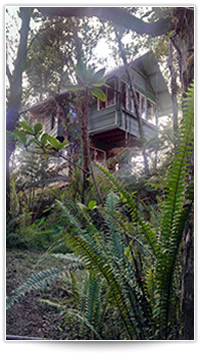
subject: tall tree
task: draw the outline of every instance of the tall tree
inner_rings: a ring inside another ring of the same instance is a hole
[[[32,8],[28,7],[21,7],[19,11],[19,16],[21,20],[20,38],[19,43],[18,49],[13,72],[11,72],[8,64],[6,64],[6,71],[9,82],[10,87],[10,91],[7,105],[6,122],[6,130],[10,132],[14,130],[16,126],[18,120],[19,112],[21,106],[22,94],[22,78],[25,66],[27,45],[29,30],[30,21],[32,12]],[[7,210],[9,215],[10,203],[10,187],[9,164],[10,158],[15,148],[15,144],[8,132],[6,143],[6,200]]]
[[[91,163],[89,141],[88,121],[89,101],[89,96],[90,94],[98,98],[103,101],[105,101],[105,95],[100,87],[104,85],[105,81],[104,76],[105,69],[102,69],[96,72],[93,68],[84,64],[81,59],[77,65],[76,69],[77,85],[68,85],[66,89],[73,91],[73,92],[80,91],[83,93],[83,98],[81,102],[81,132],[82,142],[83,164],[83,176],[82,199],[83,204],[84,202],[84,197],[87,184],[87,178],[89,170],[90,169],[99,198],[103,204],[103,201],[95,180]]]

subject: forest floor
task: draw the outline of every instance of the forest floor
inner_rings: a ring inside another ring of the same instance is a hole
[[[59,310],[42,302],[41,299],[47,299],[51,301],[57,302],[69,296],[66,289],[66,284],[58,280],[55,285],[42,291],[32,291],[19,299],[19,302],[13,305],[11,309],[7,310],[6,315],[6,334],[11,335],[27,337],[34,337],[49,340],[73,340],[72,331],[66,321],[63,324],[63,317]],[[64,269],[65,265],[64,261],[49,255],[41,262],[40,261],[42,254],[37,252],[30,251],[8,250],[6,258],[6,295],[10,296],[13,291],[35,272],[38,272],[45,269],[53,267]]]

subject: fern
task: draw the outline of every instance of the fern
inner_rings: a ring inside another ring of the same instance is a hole
[[[107,238],[111,245],[111,249],[112,255],[117,257],[119,259],[122,257],[123,253],[123,247],[121,233],[120,233],[118,220],[116,214],[119,207],[119,198],[115,193],[111,191],[108,195],[105,202],[105,210],[107,210],[104,215],[106,221],[108,225],[109,230]]]
[[[76,276],[76,274],[70,271],[71,282],[72,298],[67,300],[57,302],[51,301],[47,299],[42,299],[41,302],[49,306],[58,308],[62,313],[64,318],[67,318],[68,322],[71,327],[72,333],[74,333],[74,337],[84,339],[95,339],[102,340],[103,338],[101,332],[101,322],[103,319],[105,314],[106,313],[102,314],[102,280],[98,279],[94,274],[87,271],[83,271],[84,277],[80,276]],[[69,306],[70,301],[73,307]],[[66,303],[69,305],[66,308]]]
[[[71,309],[66,312],[74,318],[77,318],[78,319],[86,325],[93,334],[94,332],[94,334],[98,340],[103,340],[100,334],[97,332],[95,327],[88,321],[87,317],[84,316],[80,314],[80,312],[76,310]]]
[[[116,188],[126,200],[132,211],[132,224],[137,225],[140,232],[144,234],[154,253],[156,264],[156,271],[154,277],[150,277],[150,272],[147,272],[147,281],[146,286],[149,297],[151,303],[156,303],[156,311],[153,311],[153,318],[157,317],[158,333],[158,337],[164,339],[168,337],[169,327],[170,300],[172,295],[172,286],[177,256],[187,219],[192,206],[193,194],[193,184],[187,185],[190,174],[189,170],[193,147],[193,131],[194,109],[194,86],[192,85],[188,92],[184,105],[184,120],[181,125],[179,137],[179,142],[172,166],[169,172],[167,185],[168,189],[166,199],[162,208],[162,214],[160,228],[157,232],[157,239],[149,225],[144,222],[141,217],[134,201],[130,194],[126,191],[117,179],[104,167],[96,162],[96,164],[108,177]],[[184,206],[184,202],[188,197],[191,201],[191,205]],[[153,290],[154,284],[156,289]]]
[[[145,286],[148,296],[150,300],[150,303],[152,308],[152,312],[153,312],[155,305],[155,268],[153,267],[149,267],[151,268],[148,268],[145,274],[145,280],[146,278]]]
[[[15,303],[19,301],[19,298],[23,297],[27,293],[33,290],[38,290],[45,289],[54,282],[58,281],[62,276],[62,270],[52,267],[53,268],[43,270],[38,273],[35,273],[29,278],[19,287],[17,288],[11,296],[7,297],[6,302],[6,307],[8,311],[14,304]]]
[[[54,283],[59,280],[63,277],[63,268],[59,269],[54,267],[47,269],[43,270],[37,273],[33,273],[22,285],[17,288],[11,296],[7,297],[6,307],[8,311],[14,304],[18,302],[20,298],[24,296],[31,291],[39,290],[43,290],[50,286]],[[60,258],[66,261],[65,265],[69,271],[79,269],[83,269],[83,265],[79,258],[74,256],[73,254],[52,254],[53,257]]]
[[[57,253],[55,254],[51,254],[52,257],[58,258],[62,260],[64,260],[68,270],[70,271],[80,269],[80,270],[83,269],[83,265],[79,257],[75,256],[73,255],[75,254],[68,254],[70,253],[64,254]]]
[[[132,222],[138,225],[139,226],[139,230],[144,234],[153,251],[153,252],[156,257],[157,250],[157,246],[154,232],[153,232],[148,224],[143,221],[140,215],[136,205],[133,198],[132,197],[124,188],[122,184],[115,178],[115,176],[110,173],[108,169],[107,169],[102,165],[96,162],[95,163],[108,177],[116,188],[122,195],[126,200],[131,209],[132,213]]]
[[[124,252],[126,247],[122,242],[120,238],[122,234],[114,230],[110,219],[108,220],[108,213],[106,220],[109,222],[109,229],[110,235],[106,234],[106,238],[110,240],[104,243],[102,234],[98,230],[96,233],[94,225],[88,230],[83,229],[78,219],[71,214],[71,213],[62,203],[58,202],[62,208],[69,221],[75,228],[71,234],[66,234],[66,239],[67,245],[71,247],[75,254],[80,256],[86,267],[94,270],[98,276],[102,277],[106,280],[109,287],[111,296],[123,322],[129,339],[144,337],[145,329],[144,325],[146,321],[146,316],[143,320],[144,312],[141,303],[142,302],[140,290],[139,290],[136,282],[135,273],[128,259],[124,257]],[[110,200],[112,204],[109,209],[113,209],[113,204],[116,204],[112,193],[112,195],[107,200],[107,208]],[[114,237],[118,244],[114,241],[114,248],[115,252],[118,251],[118,257],[113,251],[113,246],[110,245],[110,241]]]
[[[108,337],[112,339],[112,329],[107,333],[106,323],[115,326],[114,315],[118,324],[119,330],[117,336],[124,339],[170,339],[170,331],[176,321],[176,313],[173,307],[175,303],[173,296],[174,276],[177,269],[177,260],[184,229],[192,206],[193,194],[193,189],[189,180],[190,174],[188,170],[193,147],[193,113],[194,89],[192,85],[185,102],[185,119],[182,123],[175,157],[168,175],[166,200],[163,202],[160,227],[153,231],[150,225],[144,221],[136,204],[134,197],[128,193],[117,179],[102,165],[96,164],[110,180],[128,206],[131,211],[131,220],[123,221],[122,204],[117,194],[111,190],[106,199],[104,208],[98,207],[94,210],[82,204],[57,201],[57,203],[62,210],[65,229],[61,240],[75,253],[74,261],[66,258],[66,264],[71,263],[77,270],[81,264],[84,269],[82,273],[84,277],[81,285],[74,272],[70,271],[73,300],[73,308],[68,308],[62,304],[50,304],[63,310],[72,326],[76,318],[80,338],[101,339]],[[11,303],[30,290],[44,286],[49,277],[59,274],[49,274],[32,277],[8,299]],[[94,219],[97,213],[101,215],[102,221],[99,226]],[[185,200],[190,199],[191,205],[185,205]],[[108,316],[110,311],[113,316]]]
[[[179,142],[175,158],[169,173],[168,180],[168,191],[162,212],[161,227],[159,241],[160,246],[159,251],[159,255],[156,272],[160,295],[161,303],[161,313],[160,317],[161,327],[161,336],[167,336],[168,321],[170,308],[170,299],[172,292],[172,285],[177,256],[183,233],[192,204],[192,201],[190,206],[184,206],[184,203],[187,196],[192,200],[193,196],[192,190],[187,195],[185,192],[187,188],[187,182],[189,175],[188,167],[190,166],[190,159],[192,155],[193,145],[193,132],[194,110],[194,86],[192,85],[185,100],[185,107],[184,120],[180,129]]]

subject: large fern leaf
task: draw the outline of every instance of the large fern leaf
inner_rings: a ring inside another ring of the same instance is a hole
[[[161,336],[167,336],[168,321],[170,308],[170,299],[172,292],[172,284],[177,255],[182,238],[183,233],[190,209],[192,205],[193,195],[192,187],[190,181],[190,187],[187,186],[189,176],[190,176],[189,168],[191,167],[190,162],[193,149],[193,132],[194,110],[194,86],[192,85],[185,100],[184,119],[180,129],[179,142],[172,166],[169,172],[168,181],[168,190],[162,213],[161,226],[159,244],[159,254],[156,272],[160,295],[161,307],[160,317],[161,331]],[[188,196],[191,200],[189,205],[183,206]]]
[[[142,307],[141,294],[136,282],[135,276],[135,272],[128,259],[123,256],[125,248],[118,254],[119,256],[113,256],[109,243],[104,242],[104,237],[98,233],[98,237],[93,231],[84,229],[77,218],[65,207],[63,203],[58,202],[73,227],[71,234],[67,233],[66,236],[67,245],[71,247],[75,254],[80,256],[86,267],[95,271],[97,275],[104,278],[110,288],[110,293],[114,303],[119,312],[121,318],[127,333],[128,339],[140,338],[144,338],[146,318]]]
[[[102,165],[96,162],[95,163],[108,177],[116,188],[123,196],[126,200],[132,211],[132,222],[137,224],[140,230],[145,236],[152,249],[155,256],[156,256],[157,248],[156,238],[155,234],[151,229],[149,225],[150,224],[145,223],[142,218],[132,197],[125,189],[121,183],[116,179],[114,175],[109,172],[109,170]]]
[[[32,290],[40,290],[44,289],[53,282],[54,282],[60,279],[62,275],[63,270],[53,267],[49,269],[46,269],[37,273],[32,274],[32,276],[25,281],[21,286],[17,288],[11,296],[7,297],[6,302],[6,307],[8,311],[14,304],[15,303],[19,301],[19,298],[30,292]]]

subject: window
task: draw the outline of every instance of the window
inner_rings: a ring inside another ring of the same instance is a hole
[[[134,103],[131,92],[130,87],[128,90],[127,108],[127,109],[134,113],[135,113],[135,108]]]
[[[113,80],[107,85],[110,87],[106,87],[106,105],[109,106],[114,105],[115,103],[115,80]]]
[[[136,111],[134,101],[132,97],[131,92],[130,93],[131,98],[132,106],[130,109],[136,116]],[[140,94],[137,90],[136,92],[137,102],[139,106],[139,110],[140,108],[140,101],[141,99]]]
[[[139,107],[142,119],[154,125],[156,125],[156,106],[153,102],[140,92],[136,91],[136,94]],[[121,84],[121,102],[123,107],[130,111],[134,114],[136,114],[134,102],[131,91],[127,84],[122,81]]]
[[[121,103],[124,108],[126,108],[126,100],[127,94],[126,96],[127,91],[127,87],[125,83],[123,82],[121,82]]]
[[[156,109],[155,104],[148,99],[147,100],[147,121],[155,125],[156,125]]]
[[[116,92],[115,90],[116,86],[116,82],[115,80],[111,80],[107,85],[102,87],[102,91],[105,93],[106,97],[106,101],[104,102],[98,99],[97,106],[98,106],[98,110],[102,110],[106,108],[115,104],[116,102]]]
[[[125,82],[121,81],[121,102],[123,107],[132,112],[135,114],[135,107],[134,102],[131,91],[129,87]],[[140,106],[140,94],[137,90],[136,93],[136,94],[139,106]]]
[[[146,97],[140,94],[140,106],[141,116],[143,120],[146,120]]]
[[[55,115],[56,114],[52,113],[51,118],[51,130],[54,128],[55,124]]]
[[[153,102],[140,92],[136,91],[136,94],[139,107],[142,119],[154,125],[156,125],[156,106],[154,102]],[[104,102],[98,99],[98,110],[102,110],[105,109],[110,106],[114,105],[116,102],[116,97],[117,93],[116,88],[116,81],[115,79],[108,81],[107,85],[102,87],[102,89],[106,96],[106,101]],[[120,83],[121,103],[122,107],[127,110],[128,110],[134,114],[136,114],[134,102],[130,88],[126,82],[122,81]]]
[[[106,108],[106,100],[105,102],[98,99],[98,110],[101,110]],[[106,90],[105,85],[102,89],[102,90],[106,95]]]

